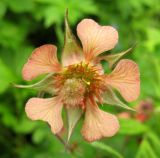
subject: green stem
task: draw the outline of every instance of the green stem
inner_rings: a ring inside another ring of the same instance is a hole
[[[72,151],[68,144],[66,144],[66,143],[59,135],[55,135],[58,140],[63,144],[67,152],[68,151],[70,153],[72,153]]]

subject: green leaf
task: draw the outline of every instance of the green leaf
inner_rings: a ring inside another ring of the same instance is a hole
[[[33,10],[34,8],[34,1],[32,0],[12,0],[14,1],[10,0],[6,0],[8,1],[6,2],[11,9],[13,11],[17,13],[28,12]]]
[[[152,52],[156,51],[154,49],[156,48],[156,44],[157,46],[160,42],[159,35],[160,37],[160,30],[158,28],[152,27],[147,27],[146,31],[147,37],[147,39],[144,43],[148,50],[150,50]]]
[[[95,146],[93,147],[101,149],[107,152],[108,153],[112,154],[114,156],[116,157],[114,158],[118,157],[116,158],[124,158],[120,153],[111,147],[105,144],[99,142],[95,142],[90,145]]]
[[[0,2],[0,19],[5,15],[6,11],[7,8],[5,3],[1,1]]]
[[[84,3],[77,3],[77,1],[71,0],[51,0],[36,0],[37,4],[41,4],[39,6],[43,6],[43,9],[36,11],[34,16],[38,17],[39,19],[44,18],[45,26],[48,27],[55,23],[59,25],[61,25],[63,21],[64,15],[65,10],[68,8],[71,15],[70,20],[71,24],[75,24],[76,21],[86,14],[94,14],[95,16],[97,9],[98,11],[96,4],[95,6],[92,0],[86,0],[82,2]],[[39,7],[38,7],[38,9],[41,8]]]
[[[147,140],[148,139],[144,139],[141,143],[139,150],[135,158],[159,158],[158,154],[157,156],[156,153],[154,151],[154,150]]]
[[[63,19],[64,13],[59,11],[59,8],[56,7],[51,5],[52,6],[45,8],[47,9],[43,11],[45,11],[44,14],[45,21],[43,22],[45,22],[45,26],[48,27],[55,23],[57,24],[57,25],[62,23],[63,21]],[[54,12],[54,17],[53,15]]]
[[[8,127],[13,128],[17,125],[17,120],[13,113],[13,111],[9,108],[8,107],[8,106],[4,104],[0,104],[0,113],[1,119],[3,123],[4,124]]]
[[[18,120],[16,126],[15,124],[14,130],[18,133],[28,134],[29,133],[32,131],[33,131],[33,128],[34,130],[36,126],[36,122],[32,121],[31,121],[27,118],[26,117],[24,114],[21,118],[21,119]]]
[[[121,134],[130,135],[135,135],[142,134],[146,132],[147,132],[148,129],[147,126],[135,120],[131,119],[122,119],[118,120],[120,121],[120,129],[119,133]]]
[[[19,50],[19,45],[20,47],[19,43],[20,44],[22,45],[22,41],[23,43],[27,32],[26,25],[22,20],[17,22],[12,22],[6,19],[0,22],[0,24],[1,31],[0,32],[0,44],[5,47],[8,48],[13,48],[17,50]]]
[[[157,154],[160,158],[160,139],[155,133],[151,132],[150,131],[147,135],[148,140],[149,140],[151,145],[155,152],[156,154],[157,152]]]
[[[32,136],[32,139],[34,143],[38,144],[42,142],[44,139],[45,141],[45,139],[47,135],[49,130],[45,130],[48,128],[43,127],[45,128],[37,128],[34,132]]]

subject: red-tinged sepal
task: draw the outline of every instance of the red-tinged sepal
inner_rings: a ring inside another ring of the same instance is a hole
[[[65,20],[65,33],[64,46],[62,54],[62,62],[63,66],[66,66],[81,62],[83,59],[83,54],[82,49],[78,43],[78,42],[76,38],[73,34],[70,28],[68,20],[68,11],[66,11]]]

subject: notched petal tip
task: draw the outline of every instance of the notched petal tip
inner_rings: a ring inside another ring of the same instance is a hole
[[[107,85],[109,85],[118,90],[125,100],[129,102],[133,101],[137,99],[140,93],[140,76],[139,69],[137,64],[131,60],[126,59],[122,59],[117,65],[111,74],[107,75],[106,76],[106,80],[105,80]]]
[[[22,72],[23,78],[28,81],[32,80],[33,79],[42,74],[50,73],[55,72],[59,72],[61,70],[61,66],[58,61],[57,56],[57,50],[56,46],[55,46],[51,44],[45,44],[47,45],[43,45],[35,49],[25,65],[24,66]]]
[[[83,50],[85,55],[86,60],[90,61],[91,60],[102,52],[107,51],[113,48],[114,48],[118,41],[118,33],[116,29],[111,26],[101,26],[93,20],[91,19],[84,19],[78,24],[77,29],[77,34],[81,41],[83,46]]]
[[[62,128],[63,126],[63,122],[61,114],[62,109],[62,105],[59,101],[58,103],[57,100],[54,96],[54,98],[45,99],[39,98],[33,98],[29,99],[29,100],[26,104],[25,110],[28,118],[30,118],[32,120],[42,120],[48,122],[48,123],[51,127],[51,131],[55,134],[59,132]]]
[[[91,142],[98,140],[104,137],[111,137],[115,135],[118,132],[119,128],[119,123],[117,117],[109,113],[103,111],[99,109],[97,105],[92,105],[89,103],[86,107],[86,111],[84,123],[82,128],[81,132],[83,136],[86,141]]]

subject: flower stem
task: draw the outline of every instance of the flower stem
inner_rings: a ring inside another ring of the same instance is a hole
[[[66,142],[58,135],[56,135],[56,137],[64,146],[66,151],[69,151],[67,152],[72,153],[72,151],[68,144],[66,144]]]

